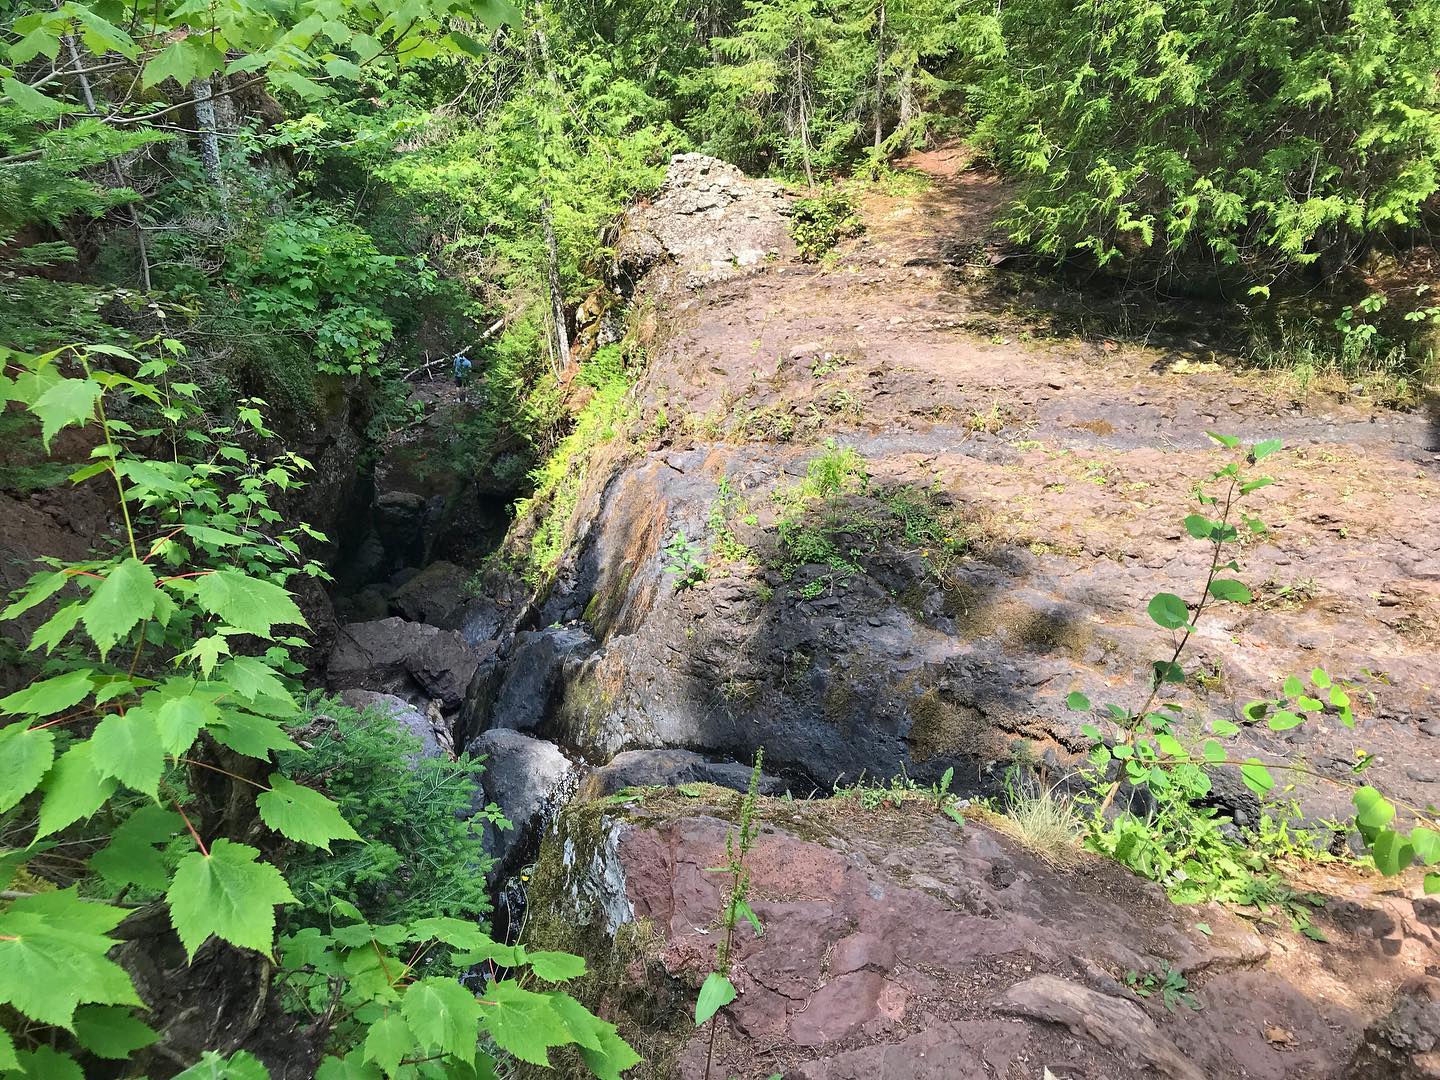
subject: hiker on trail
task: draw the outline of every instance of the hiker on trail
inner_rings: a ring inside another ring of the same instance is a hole
[[[455,355],[453,365],[455,384],[458,389],[467,379],[472,368],[472,361],[462,352]]]

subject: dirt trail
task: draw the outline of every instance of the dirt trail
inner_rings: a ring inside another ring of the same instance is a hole
[[[1255,730],[1250,741],[1340,775],[1361,747],[1382,755],[1372,777],[1416,804],[1440,800],[1440,415],[1394,411],[1358,395],[1295,397],[1281,378],[1235,369],[1231,359],[1206,345],[1226,332],[1158,310],[1148,346],[1104,335],[1058,334],[1035,279],[989,266],[1002,250],[992,223],[1004,196],[996,180],[958,168],[953,152],[920,156],[932,185],[919,195],[868,198],[864,231],[817,267],[781,262],[709,287],[692,302],[644,389],[648,414],[662,408],[700,443],[738,443],[711,471],[734,471],[740,490],[776,482],[766,463],[795,476],[826,437],[861,451],[873,476],[886,482],[939,483],[961,508],[978,556],[961,569],[957,624],[998,634],[1016,666],[1038,665],[1032,694],[1053,700],[1078,687],[1127,698],[1161,640],[1144,610],[1155,591],[1194,594],[1203,582],[1208,549],[1182,532],[1193,484],[1223,463],[1205,432],[1284,440],[1286,451],[1266,462],[1279,483],[1252,496],[1251,507],[1273,527],[1272,535],[1248,545],[1240,561],[1258,603],[1206,616],[1191,659],[1208,675],[1190,688],[1207,714],[1234,717],[1246,701],[1275,692],[1279,678],[1320,664],[1361,681],[1375,696],[1358,731],[1308,725],[1282,736]],[[1311,806],[1341,809],[1344,792],[1319,793]],[[696,443],[672,435],[672,450]]]

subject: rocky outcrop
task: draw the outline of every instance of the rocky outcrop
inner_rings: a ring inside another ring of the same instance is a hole
[[[789,201],[782,184],[747,178],[737,167],[707,155],[688,153],[672,157],[664,183],[653,198],[634,207],[625,216],[616,248],[612,275],[621,294],[631,295],[643,277],[656,271],[692,286],[722,279],[738,271],[794,251],[788,229]]]
[[[748,790],[752,769],[737,762],[713,762],[696,753],[675,749],[629,751],[618,754],[605,765],[586,775],[579,798],[602,798],[629,788],[652,787],[673,787],[702,783],[738,791]],[[787,784],[778,778],[761,775],[758,790],[764,795],[779,795],[787,790]]]
[[[1347,1080],[1435,1080],[1440,1077],[1440,980],[1427,976],[1413,981],[1401,987],[1392,1009],[1369,1028],[1352,1064]]]
[[[450,733],[443,724],[438,727],[426,713],[394,695],[358,689],[348,689],[339,694],[343,703],[359,711],[373,710],[389,716],[420,741],[419,758],[430,758],[449,756],[452,751]]]
[[[1397,967],[1370,935],[1321,918],[1325,945],[1282,931],[1269,940],[1219,906],[1179,907],[1114,863],[1082,855],[1075,869],[1062,872],[976,819],[961,827],[922,797],[868,809],[857,799],[760,802],[761,832],[746,861],[751,875],[749,901],[764,929],[760,936],[740,922],[730,976],[740,996],[719,1014],[713,1075],[755,1080],[775,1075],[812,1080],[885,1076],[927,1080],[1016,1075],[1188,1080],[1243,1076],[1267,1080],[1351,1080],[1347,1064],[1370,1018],[1384,1011],[1397,979],[1440,959],[1440,943],[1425,935],[1410,940],[1417,953]],[[532,946],[580,948],[602,974],[589,985],[589,999],[649,1051],[635,1077],[693,1080],[704,1075],[707,1033],[687,1021],[699,983],[713,966],[726,890],[726,838],[734,834],[739,795],[714,788],[652,790],[569,807],[546,835],[532,878],[528,922]],[[1139,997],[1126,982],[1156,984],[1173,971],[1188,998]],[[1425,1032],[1423,995],[1389,1028]]]

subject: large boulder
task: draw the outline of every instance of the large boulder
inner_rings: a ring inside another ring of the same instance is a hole
[[[485,758],[484,770],[480,777],[481,795],[486,803],[494,803],[513,827],[502,831],[486,825],[486,849],[496,860],[490,875],[492,884],[517,868],[518,861],[530,851],[546,816],[559,806],[568,790],[575,767],[554,744],[510,730],[497,729],[486,732],[470,742],[465,749],[471,756]]]
[[[1422,976],[1401,987],[1391,1010],[1366,1030],[1364,1040],[1357,1051],[1346,1080],[1437,1080],[1440,1076],[1440,979]]]
[[[471,573],[451,562],[441,560],[431,563],[396,589],[391,598],[391,604],[397,614],[409,620],[447,627],[467,601],[465,589]]]
[[[546,734],[558,697],[582,662],[596,648],[593,638],[581,627],[569,626],[517,633],[501,667],[494,669],[481,668],[481,675],[471,687],[462,716],[467,731],[479,732],[492,728],[505,728],[524,732]]]
[[[328,665],[327,678],[332,691],[354,688],[395,695],[412,700],[437,700],[447,709],[459,706],[484,654],[470,647],[457,632],[394,617],[366,622],[346,624],[338,629]]]

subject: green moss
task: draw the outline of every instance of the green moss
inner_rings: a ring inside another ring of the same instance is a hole
[[[911,758],[919,764],[933,759],[988,754],[989,743],[993,742],[993,733],[986,729],[982,718],[976,710],[946,701],[937,688],[929,688],[912,700],[908,709],[912,722],[907,738]]]
[[[1020,617],[1009,629],[1014,640],[1029,651],[1041,653],[1060,652],[1073,657],[1080,656],[1095,638],[1094,628],[1086,622],[1068,616],[1038,611],[1032,611]]]

